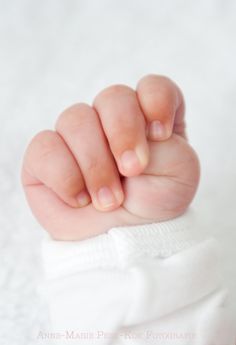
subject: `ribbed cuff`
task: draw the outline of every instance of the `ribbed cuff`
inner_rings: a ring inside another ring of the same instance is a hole
[[[56,241],[49,238],[43,241],[42,250],[43,259],[46,276],[50,279],[91,269],[102,268],[123,268],[129,266],[145,257],[151,257],[164,258],[186,249],[203,240],[203,236],[199,230],[195,225],[193,211],[188,211],[185,215],[165,222],[156,223],[141,225],[117,227],[112,228],[108,232],[86,240],[75,242]]]

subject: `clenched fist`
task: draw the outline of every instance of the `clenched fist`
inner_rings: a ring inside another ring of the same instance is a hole
[[[63,112],[56,121],[55,130],[46,130],[37,134],[30,143],[25,154],[22,171],[22,181],[29,204],[34,214],[43,227],[57,240],[80,240],[103,233],[115,226],[140,224],[163,221],[176,217],[184,213],[194,196],[199,180],[199,163],[195,153],[188,143],[185,134],[184,111],[184,103],[182,95],[178,87],[165,76],[149,75],[139,81],[136,90],[124,85],[110,86],[99,93],[95,98],[92,106],[82,103],[74,105]]]

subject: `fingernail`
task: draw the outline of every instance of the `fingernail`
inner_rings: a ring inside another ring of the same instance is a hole
[[[166,135],[166,131],[164,126],[160,121],[156,120],[150,123],[148,127],[148,135],[150,139],[156,140],[164,138]]]
[[[90,198],[90,197],[87,191],[84,191],[80,192],[76,199],[77,199],[77,201],[80,207],[83,207],[89,204],[91,199]]]
[[[122,153],[120,160],[121,164],[123,170],[128,173],[138,169],[139,170],[140,168],[145,166],[147,162],[147,152],[145,152],[143,148],[139,147],[137,147],[136,150],[128,150]]]
[[[106,187],[101,187],[97,193],[97,196],[100,206],[105,209],[109,208],[117,203],[115,197],[110,188]]]
[[[123,203],[124,199],[124,193],[122,189],[118,188],[119,189],[115,189],[113,190],[115,197],[115,198],[118,204],[121,205]]]

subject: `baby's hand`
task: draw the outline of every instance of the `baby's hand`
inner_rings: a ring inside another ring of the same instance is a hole
[[[56,122],[55,131],[43,131],[36,135],[31,142],[25,154],[22,172],[22,182],[32,211],[41,224],[56,240],[80,240],[102,233],[115,226],[130,225],[162,221],[179,216],[185,211],[194,196],[199,181],[199,164],[195,153],[186,141],[184,118],[184,102],[181,92],[175,84],[165,77],[150,75],[140,79],[136,91],[126,86],[118,85],[109,87],[97,95],[92,107],[82,103],[74,105],[62,113]]]

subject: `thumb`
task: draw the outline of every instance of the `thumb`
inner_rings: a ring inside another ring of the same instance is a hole
[[[150,162],[142,175],[124,179],[124,188],[126,196],[124,207],[130,212],[134,214],[151,220],[160,221],[176,217],[184,212],[192,200],[195,194],[198,185],[200,173],[199,161],[195,152],[188,143],[184,139],[177,135],[173,134],[168,140],[160,142],[149,142],[150,152]]]

